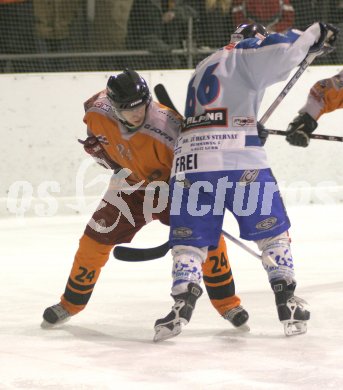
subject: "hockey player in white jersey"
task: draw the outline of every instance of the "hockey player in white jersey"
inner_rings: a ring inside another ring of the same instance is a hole
[[[304,301],[294,295],[296,284],[288,231],[290,223],[280,195],[276,181],[270,169],[266,154],[257,134],[257,118],[260,105],[266,88],[277,82],[286,80],[292,70],[305,58],[309,51],[322,53],[325,47],[333,45],[338,31],[335,27],[321,23],[314,23],[304,31],[290,30],[285,34],[269,34],[261,24],[240,25],[232,36],[230,43],[205,59],[197,66],[189,82],[185,112],[185,126],[175,146],[171,186],[173,200],[171,210],[170,240],[173,257],[173,275],[172,293],[175,303],[169,315],[156,321],[154,341],[164,340],[180,333],[182,325],[189,322],[196,302],[201,294],[201,265],[206,258],[208,249],[217,246],[222,227],[225,208],[233,213],[239,225],[241,238],[255,242],[262,253],[263,265],[274,293],[279,320],[283,323],[286,335],[306,333],[310,313],[304,306]]]

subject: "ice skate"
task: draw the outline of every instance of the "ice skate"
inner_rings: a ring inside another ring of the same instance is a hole
[[[284,324],[284,332],[286,336],[290,336],[307,333],[307,322],[310,318],[310,312],[304,308],[306,301],[298,297],[294,296],[294,291],[296,286],[295,282],[287,285],[287,281],[282,280],[271,282],[271,285],[275,295],[275,299],[277,307],[279,319]]]
[[[250,331],[250,327],[247,324],[248,318],[249,320],[249,315],[247,311],[241,306],[240,305],[227,311],[222,315],[223,318],[227,320],[236,328],[242,331]]]
[[[62,324],[66,322],[70,319],[71,315],[60,303],[57,304],[47,308],[44,312],[43,315],[43,321],[41,325],[42,328],[51,328]]]
[[[202,294],[202,290],[200,286],[194,283],[190,283],[188,286],[188,292],[173,296],[175,303],[172,308],[171,312],[164,318],[156,320],[154,328],[155,330],[154,342],[162,341],[176,336],[180,333],[182,329],[182,325],[187,325],[191,318],[197,300]]]

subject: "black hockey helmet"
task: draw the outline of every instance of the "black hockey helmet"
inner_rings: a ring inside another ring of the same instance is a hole
[[[109,80],[108,80],[106,89],[107,95],[115,111],[128,110],[133,109],[144,104],[147,105],[150,103],[152,98],[146,82],[138,73],[130,69],[125,69],[123,72],[115,76],[110,76]]]
[[[269,35],[268,31],[267,31],[266,27],[261,24],[257,23],[253,23],[249,24],[244,23],[239,25],[231,36],[230,44],[231,43],[235,43],[240,41],[244,39],[257,37],[258,38],[263,39]]]

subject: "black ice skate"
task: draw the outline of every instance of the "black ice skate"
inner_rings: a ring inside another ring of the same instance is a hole
[[[180,294],[173,296],[175,303],[172,308],[172,311],[164,318],[156,320],[154,328],[155,330],[155,335],[153,341],[157,342],[165,340],[176,336],[181,332],[181,328],[182,324],[187,325],[191,318],[197,300],[202,294],[202,290],[200,286],[194,283],[190,283],[188,286],[188,292]]]
[[[66,322],[70,319],[71,315],[60,303],[55,305],[54,305],[45,309],[44,313],[43,314],[43,319],[44,319],[41,325],[42,328],[48,328],[56,326],[62,324]]]
[[[298,297],[294,296],[294,291],[297,284],[293,283],[287,285],[287,281],[281,280],[271,282],[271,285],[275,295],[275,300],[277,307],[279,319],[284,325],[284,331],[286,336],[289,336],[306,333],[307,329],[307,322],[310,318],[310,312],[303,307],[307,302]]]
[[[225,312],[222,316],[222,317],[230,322],[234,327],[238,328],[243,331],[249,331],[250,329],[247,323],[249,316],[248,312],[241,306],[240,305],[236,307]]]

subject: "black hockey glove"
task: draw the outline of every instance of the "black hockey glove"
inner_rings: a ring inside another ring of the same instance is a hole
[[[260,139],[262,147],[263,146],[264,146],[269,135],[269,133],[267,129],[266,129],[264,125],[257,121],[257,127],[258,135]]]
[[[326,55],[332,52],[335,48],[335,43],[339,32],[339,28],[331,24],[319,22],[320,27],[321,31],[321,35],[317,42],[309,48],[309,53],[317,52],[319,57],[320,56]]]
[[[311,117],[308,113],[299,113],[299,115],[293,119],[293,120],[288,126],[286,133],[286,139],[291,145],[305,147],[309,145],[310,140],[309,135],[317,128],[318,124],[316,120]]]
[[[95,136],[88,136],[85,141],[78,139],[78,140],[83,146],[85,151],[89,154],[95,159],[97,163],[107,169],[112,169],[117,172],[122,168],[121,166],[112,160],[103,147],[99,141]]]

